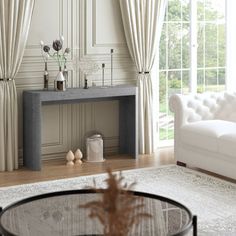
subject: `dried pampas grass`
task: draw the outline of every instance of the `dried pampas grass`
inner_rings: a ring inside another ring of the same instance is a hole
[[[107,182],[107,189],[94,189],[98,193],[102,193],[102,199],[97,201],[92,201],[80,206],[80,207],[85,208],[90,210],[89,217],[93,219],[93,218],[97,218],[103,226],[105,236],[126,236],[130,232],[133,227],[139,223],[142,219],[153,217],[149,214],[144,212],[144,203],[142,197],[134,196],[130,189],[136,184],[134,183],[129,185],[123,184],[124,178],[121,173],[119,175],[113,174],[111,170],[107,169],[108,177],[105,181]],[[93,185],[96,186],[95,180]]]

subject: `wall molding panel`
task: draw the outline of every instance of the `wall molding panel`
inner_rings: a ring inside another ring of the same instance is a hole
[[[106,63],[105,78],[106,85],[110,85],[110,49],[114,48],[114,84],[126,84],[131,83],[135,84],[135,68],[132,62],[126,45],[121,16],[119,4],[118,0],[36,0],[32,21],[26,48],[20,70],[16,78],[16,83],[18,96],[19,114],[19,162],[22,163],[22,126],[23,122],[22,105],[22,94],[23,90],[43,89],[43,72],[44,66],[39,43],[41,39],[46,43],[51,44],[53,39],[59,38],[60,34],[65,37],[64,45],[72,50],[67,62],[67,68],[69,72],[69,87],[84,87],[84,78],[88,79],[89,86],[95,85],[97,86],[101,85],[101,64]],[[92,131],[100,132],[104,135],[105,153],[115,153],[118,151],[119,139],[118,126],[119,106],[117,101],[112,102],[104,102],[86,103],[62,105],[49,105],[43,106],[42,141],[42,159],[47,160],[61,158],[65,158],[66,153],[70,150],[75,151],[78,147],[85,151],[85,141],[88,134]],[[56,62],[50,60],[48,64],[49,76],[49,85],[53,89],[53,82],[58,72],[58,67]],[[98,63],[99,69],[96,73],[90,74],[85,73],[80,64],[88,62]]]
[[[127,48],[122,22],[120,10],[119,1],[115,0],[82,0],[81,9],[83,17],[81,19],[81,28],[83,33],[81,43],[81,47],[83,51],[83,57],[92,56],[102,58],[107,58],[109,55],[111,47],[115,50],[115,55],[124,55],[129,58],[129,54]]]
[[[28,62],[33,60],[38,61],[42,61],[42,59],[39,44],[41,39],[47,44],[52,44],[53,39],[57,38],[61,35],[63,35],[65,39],[65,43],[68,47],[72,48],[73,44],[72,35],[72,30],[71,28],[72,24],[72,20],[71,16],[72,10],[71,6],[72,2],[71,0],[50,0],[50,2],[47,0],[35,0],[35,6],[30,29],[28,40],[25,51],[23,62],[27,61]]]

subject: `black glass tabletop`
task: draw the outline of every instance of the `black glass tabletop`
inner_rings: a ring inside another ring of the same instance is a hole
[[[91,219],[89,216],[89,210],[80,206],[89,202],[98,200],[102,198],[102,193],[95,192],[92,190],[72,190],[67,191],[44,194],[22,200],[7,207],[0,213],[0,230],[3,235],[24,235],[37,236],[48,235],[52,236],[65,235],[103,235],[103,227],[97,218]],[[129,235],[156,235],[160,236],[165,235],[196,235],[196,219],[186,207],[179,203],[170,199],[161,196],[138,192],[132,192],[135,196],[137,202],[142,200],[144,205],[143,211],[151,215],[152,217],[143,219],[139,224],[132,226]]]

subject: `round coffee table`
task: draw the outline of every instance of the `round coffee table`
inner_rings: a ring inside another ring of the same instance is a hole
[[[0,215],[0,231],[4,236],[13,235],[45,236],[72,235],[102,235],[103,231],[102,227],[97,219],[92,219],[88,217],[89,210],[80,207],[80,205],[91,201],[100,199],[102,195],[101,193],[97,193],[92,190],[72,190],[68,191],[56,192],[31,197],[17,202],[3,209]],[[139,192],[132,192],[137,198],[142,197],[145,205],[144,211],[151,214],[153,218],[143,219],[137,226],[132,228],[130,235],[137,235],[152,236],[171,235],[197,235],[197,223],[196,216],[192,216],[191,212],[186,207],[179,203],[170,199],[161,196]]]

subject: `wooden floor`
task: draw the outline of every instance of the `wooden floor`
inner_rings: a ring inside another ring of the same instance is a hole
[[[35,182],[51,180],[73,177],[80,176],[91,175],[93,174],[104,173],[109,166],[113,171],[122,170],[134,169],[148,167],[157,167],[163,165],[176,163],[174,162],[173,149],[168,149],[160,149],[157,154],[151,156],[149,155],[144,155],[140,156],[137,160],[133,159],[123,156],[107,157],[105,162],[101,163],[84,163],[80,166],[75,166],[71,167],[67,166],[65,160],[57,160],[47,161],[43,162],[43,167],[41,171],[31,171],[27,169],[22,167],[18,170],[11,172],[0,172],[0,187],[16,185]]]
[[[43,162],[43,166],[41,171],[32,171],[22,167],[18,170],[11,172],[0,172],[0,187],[7,186],[17,185],[21,184],[38,182],[43,181],[60,179],[81,176],[103,173],[107,171],[105,170],[109,167],[114,171],[134,169],[149,167],[156,167],[175,163],[173,151],[173,148],[164,148],[166,149],[161,149],[154,155],[143,155],[136,159],[131,159],[126,156],[119,156],[107,157],[105,162],[99,163],[88,163],[84,162],[82,165],[70,167],[66,165],[66,160],[55,160],[47,161]],[[202,172],[231,182],[236,183],[236,181],[219,175],[195,168],[191,168]]]

